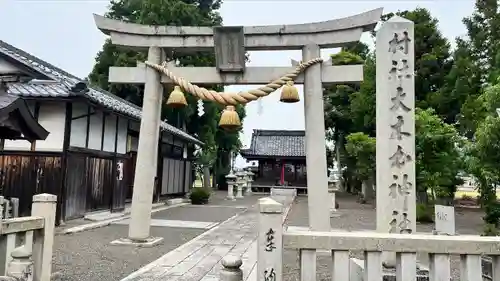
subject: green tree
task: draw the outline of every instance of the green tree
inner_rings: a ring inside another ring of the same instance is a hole
[[[473,14],[469,17],[464,18],[463,22],[467,29],[468,41],[471,52],[471,56],[474,62],[478,65],[480,70],[479,74],[483,82],[495,82],[500,68],[500,17],[499,2],[496,0],[477,0]]]
[[[430,108],[423,110],[417,108],[415,116],[415,127],[416,133],[415,137],[416,157],[416,177],[417,189],[420,201],[427,202],[427,192],[430,191],[434,199],[447,200],[453,200],[457,185],[460,184],[459,172],[463,169],[463,160],[461,157],[460,149],[463,145],[462,140],[454,126],[445,123],[436,115],[434,110]]]
[[[476,100],[481,91],[480,71],[472,58],[467,42],[458,38],[456,41],[457,45],[453,55],[453,65],[446,77],[445,83],[437,95],[433,97],[435,106],[440,108],[440,112],[448,112],[444,117],[446,122],[450,124],[458,123],[458,127],[461,133],[469,138],[473,136],[478,120],[482,120],[477,115],[478,111],[477,108],[481,105]]]
[[[222,0],[147,0],[139,1],[117,0],[111,2],[106,17],[119,20],[141,24],[153,25],[188,26],[216,26],[222,24],[222,19],[217,11],[221,4]],[[223,107],[213,102],[204,102],[203,106],[205,114],[201,118],[198,114],[197,104],[198,100],[189,94],[185,94],[189,105],[181,109],[173,109],[166,106],[162,107],[162,118],[175,127],[182,127],[185,123],[187,132],[196,136],[206,144],[199,156],[198,164],[214,170],[220,170],[216,166],[229,161],[218,157],[227,157],[228,153],[222,153],[229,148],[238,149],[240,145],[237,133],[229,133],[220,129],[217,124]],[[96,63],[89,77],[90,82],[94,85],[104,89],[139,106],[142,106],[143,85],[113,84],[108,84],[108,74],[110,66],[135,66],[137,61],[144,61],[147,57],[147,53],[130,50],[124,50],[113,45],[108,39],[96,57]],[[166,60],[177,60],[181,66],[215,66],[215,60],[213,52],[199,52],[187,54],[171,51],[166,54]],[[244,117],[244,107],[238,106],[242,122]],[[172,89],[166,87],[164,96],[165,101]],[[223,90],[222,86],[212,85],[211,89],[219,91]],[[193,155],[195,149],[191,145],[188,150],[189,155]]]
[[[500,18],[499,5],[497,0],[477,0],[474,11],[471,16],[463,19],[463,22],[467,30],[467,36],[456,39],[457,45],[454,56],[454,65],[449,74],[446,85],[442,91],[442,96],[456,97],[457,104],[461,104],[461,109],[457,119],[461,133],[469,138],[473,137],[476,130],[479,125],[486,116],[482,113],[482,102],[476,99],[482,94],[485,83],[495,83],[500,73]]]
[[[354,124],[352,121],[352,115],[350,111],[350,102],[351,96],[359,89],[359,85],[352,83],[353,84],[337,85],[329,87],[323,92],[324,99],[325,127],[327,131],[327,138],[335,144],[335,154],[339,167],[350,167],[342,159],[346,157],[345,152],[345,137],[351,132],[355,132]],[[344,65],[363,64],[363,59],[361,55],[366,56],[368,47],[362,43],[356,43],[344,48],[338,53],[331,56],[333,65]],[[345,176],[346,181],[342,180],[342,184],[349,184],[349,177]],[[346,50],[360,51],[360,55]],[[350,171],[346,171],[346,175],[350,173]]]
[[[376,117],[375,119],[376,107],[376,67],[374,54],[371,53],[367,55],[364,64],[364,79],[360,86],[359,90],[350,95],[350,100],[349,104],[351,120],[355,128],[371,136],[375,136],[375,125]]]
[[[469,151],[470,155],[469,160],[469,172],[474,175],[478,184],[480,194],[481,204],[485,213],[484,219],[486,223],[494,228],[498,228],[500,223],[500,207],[496,196],[495,187],[500,184],[500,177],[498,172],[500,171],[500,153],[500,118],[495,116],[488,116],[479,126],[475,134],[475,141],[472,145]]]
[[[476,100],[481,110],[479,114],[482,119],[477,122],[477,129],[474,135],[474,141],[469,143],[468,150],[466,151],[468,168],[467,171],[474,176],[478,185],[480,196],[480,202],[485,212],[484,221],[492,228],[498,228],[500,221],[500,207],[497,201],[495,189],[500,183],[500,161],[500,147],[499,143],[500,139],[500,119],[495,110],[500,107],[500,82],[485,88],[483,93]]]
[[[346,142],[345,137],[351,133],[362,132],[370,136],[375,136],[376,75],[376,59],[374,54],[368,51],[368,47],[361,43],[348,45],[340,52],[332,57],[332,62],[337,65],[355,64],[364,63],[364,81],[359,85],[341,85],[329,88],[325,92],[325,124],[329,133],[329,137],[338,147],[336,157],[341,160],[341,167],[347,167],[345,174],[353,175],[357,173],[348,160],[344,148]],[[402,11],[395,14],[415,22],[415,70],[416,74],[415,83],[416,106],[424,108],[435,107],[440,116],[447,118],[450,111],[448,106],[442,105],[443,99],[440,95],[440,90],[446,81],[446,75],[451,68],[450,51],[449,42],[443,37],[438,28],[438,22],[427,9],[418,8],[411,11]],[[455,106],[455,112],[449,123],[454,122],[455,115],[460,111],[461,104],[452,99],[448,102],[450,106]],[[383,16],[382,20],[386,20],[395,15],[391,13]]]
[[[375,159],[376,141],[374,137],[371,137],[361,132],[357,132],[349,134],[346,138],[346,151],[349,157],[351,157],[354,164],[357,172],[356,176],[359,181],[373,180],[375,176]]]

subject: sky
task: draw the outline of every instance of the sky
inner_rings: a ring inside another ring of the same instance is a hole
[[[53,64],[79,77],[85,78],[92,69],[96,55],[101,49],[106,37],[96,28],[92,15],[94,13],[103,15],[107,10],[109,0],[0,0],[0,39]],[[432,15],[438,19],[441,32],[451,41],[456,37],[465,35],[465,28],[461,20],[472,13],[474,6],[474,0],[395,1],[355,0],[346,1],[334,0],[225,0],[220,11],[224,25],[264,25],[305,23],[329,20],[353,15],[383,6],[385,13],[422,7],[430,10]],[[299,130],[304,129],[304,114],[303,103],[285,104],[280,102],[278,92],[257,102],[250,103],[247,107],[247,116],[244,121],[242,140],[244,146],[249,146],[253,129],[294,129]],[[290,66],[290,59],[301,60],[301,51],[263,51],[261,52],[250,52],[250,61],[247,66]],[[226,91],[239,91],[255,87],[241,86],[228,86]],[[322,50],[322,58],[327,59],[329,54],[337,52],[337,50]],[[240,156],[235,163],[239,167],[247,165]],[[303,89],[299,86],[299,93]]]

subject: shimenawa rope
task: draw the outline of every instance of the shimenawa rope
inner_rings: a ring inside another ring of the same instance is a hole
[[[201,87],[193,84],[181,77],[176,77],[166,66],[168,62],[163,62],[162,65],[155,64],[147,61],[144,63],[148,66],[153,68],[169,77],[173,82],[179,86],[185,91],[203,100],[208,100],[215,101],[223,105],[230,105],[245,104],[270,94],[284,85],[289,81],[294,81],[299,74],[312,65],[323,62],[323,59],[319,58],[315,58],[304,63],[300,62],[292,72],[286,74],[278,79],[273,81],[262,87],[244,92],[235,93],[233,92],[218,92]]]

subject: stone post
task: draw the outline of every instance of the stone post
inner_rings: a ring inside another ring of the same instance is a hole
[[[162,102],[162,92],[163,88],[160,82],[160,73],[149,66],[146,70],[146,78],[143,103],[142,117],[140,127],[139,139],[134,181],[131,211],[131,218],[129,226],[129,240],[136,242],[144,242],[150,240],[150,225],[154,184],[157,168],[157,158],[160,118],[160,110]],[[161,48],[153,46],[149,48],[148,57],[148,61],[154,63],[161,64],[162,56]]]
[[[14,218],[19,217],[19,198],[14,198],[14,197],[10,199],[11,203],[12,213],[12,217]]]
[[[414,65],[414,23],[401,17],[394,16],[383,24],[377,33],[376,64],[376,172],[376,223],[378,232],[401,233],[415,233],[416,229],[415,150],[415,119],[414,112],[415,108]],[[385,253],[384,264],[389,267],[395,266],[395,255]]]
[[[264,280],[282,281],[283,251],[283,230],[282,219],[284,210],[283,205],[270,198],[261,198],[258,203],[260,215],[258,219],[258,239],[257,244],[258,248],[257,257],[257,276],[265,276]]]
[[[3,208],[4,213],[3,217],[6,219],[12,218],[11,217],[11,206],[10,201],[9,199],[5,199],[4,202],[4,210]]]
[[[220,272],[220,280],[223,281],[243,281],[243,273],[241,269],[242,264],[242,260],[241,257],[230,255],[224,257],[221,262],[222,266],[223,266],[221,271]]]
[[[226,179],[228,186],[228,190],[227,199],[230,200],[235,200],[234,193],[234,189],[237,179],[237,178],[231,171],[227,176],[226,174]]]
[[[321,78],[321,64],[316,64],[305,70],[304,77],[304,99],[306,146],[307,182],[308,194],[309,224],[312,230],[319,231],[330,231],[329,200],[328,192],[326,151],[325,130],[324,121],[323,88]],[[311,44],[303,47],[302,53],[303,61],[307,61],[321,56],[319,46]]]
[[[32,216],[43,217],[44,219],[44,228],[40,230],[36,230],[34,233],[33,238],[32,254],[34,266],[34,270],[33,281],[49,281],[51,276],[52,264],[52,257],[55,231],[55,227],[57,196],[50,194],[39,194],[33,196],[32,212]],[[26,241],[26,243],[31,243],[31,241]]]
[[[235,175],[237,176],[237,180],[236,185],[237,183],[237,189],[236,198],[239,199],[244,198],[243,195],[243,186],[245,183],[245,175],[243,172],[239,172]]]

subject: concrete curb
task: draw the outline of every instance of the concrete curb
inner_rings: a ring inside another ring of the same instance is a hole
[[[130,212],[127,212],[126,214],[120,217],[107,220],[99,221],[73,227],[64,230],[58,233],[63,234],[71,234],[94,229],[107,226],[115,222],[123,220],[130,218]],[[171,204],[167,201],[170,205],[165,205],[160,207],[154,208],[151,213],[155,213],[161,211],[166,210],[177,207],[183,206],[190,205],[190,203],[183,203]]]

